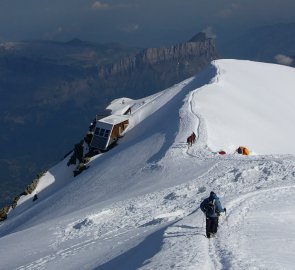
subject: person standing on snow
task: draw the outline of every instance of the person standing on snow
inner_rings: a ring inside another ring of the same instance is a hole
[[[226,208],[222,208],[220,201],[216,194],[212,191],[211,191],[209,197],[203,200],[203,201],[200,205],[201,211],[205,214],[206,218],[206,236],[209,238],[214,235],[217,231],[218,225],[218,219],[221,212],[226,212]]]
[[[192,135],[192,143],[195,143],[196,139],[196,135],[193,131],[191,137]]]

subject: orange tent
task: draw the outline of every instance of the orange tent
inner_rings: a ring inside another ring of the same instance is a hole
[[[250,151],[245,147],[244,146],[240,146],[237,150],[238,153],[244,155],[249,155]]]

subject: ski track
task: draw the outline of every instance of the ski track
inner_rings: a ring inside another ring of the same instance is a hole
[[[238,200],[235,196],[231,201],[223,202],[228,209],[228,215],[225,220],[220,222],[220,229],[225,225],[230,228],[236,224],[231,224],[232,220],[237,220],[241,223],[243,219],[236,218],[246,214],[252,202],[255,203],[255,200],[249,200],[249,198],[256,198],[264,194],[272,194],[280,190],[284,191],[295,186],[285,187],[267,188],[268,185],[274,185],[274,182],[280,181],[275,176],[269,174],[268,167],[272,167],[272,171],[280,173],[286,171],[286,167],[292,166],[294,168],[293,162],[284,164],[277,163],[275,160],[269,160],[265,163],[255,160],[233,162],[225,160],[224,162],[219,161],[205,174],[190,183],[175,188],[183,190],[189,195],[189,190],[198,190],[202,192],[190,194],[191,199],[196,198],[194,205],[197,209],[193,209],[193,211],[182,218],[180,222],[176,223],[173,228],[168,228],[165,235],[178,235],[179,246],[182,247],[186,245],[188,249],[192,249],[196,251],[193,257],[182,250],[177,250],[177,245],[172,241],[166,240],[167,249],[172,246],[182,260],[178,265],[163,265],[165,266],[154,265],[147,267],[141,269],[171,269],[175,268],[180,269],[243,269],[241,263],[232,268],[233,261],[239,260],[234,258],[231,251],[226,249],[221,243],[226,242],[227,237],[223,237],[219,241],[219,237],[209,240],[205,238],[205,227],[203,219],[203,214],[198,209],[199,203],[203,197],[208,195],[207,193],[216,186],[216,182],[223,182],[223,187],[219,191],[221,198],[225,195],[231,197],[230,193],[232,189],[234,193],[238,193]],[[288,171],[283,179],[284,182],[288,178],[294,182],[294,175]],[[220,166],[225,167],[229,173],[229,177],[220,170]],[[254,171],[256,175],[254,179],[256,185],[247,180],[253,176]],[[241,211],[231,212],[234,208],[241,209]],[[206,254],[201,250],[202,247],[208,250]],[[182,230],[174,230],[177,225]],[[238,230],[238,224],[234,227]],[[228,188],[233,185],[234,189]],[[185,239],[181,239],[181,234]],[[203,256],[207,260],[202,260]],[[165,244],[163,249],[166,249]]]
[[[295,185],[290,185],[286,186],[283,186],[250,192],[237,198],[227,203],[229,213],[221,223],[221,236],[214,239],[214,243],[211,247],[211,252],[213,249],[213,258],[218,258],[218,266],[214,269],[247,269],[251,268],[251,264],[258,265],[259,262],[251,261],[251,258],[240,258],[244,255],[237,252],[239,250],[241,238],[239,235],[240,224],[244,222],[248,212],[252,210],[255,206],[263,201],[273,201],[275,197],[282,196],[290,192],[294,192]],[[235,235],[235,237],[231,237],[231,235]],[[232,254],[236,252],[236,255]],[[230,241],[229,239],[234,239]]]

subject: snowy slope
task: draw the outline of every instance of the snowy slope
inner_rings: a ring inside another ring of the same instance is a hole
[[[216,82],[204,88],[205,91],[200,91],[196,100],[196,106],[201,112],[206,121],[209,135],[208,140],[208,145],[214,150],[218,150],[221,148],[227,151],[233,151],[237,145],[245,145],[254,152],[260,154],[295,154],[295,144],[292,143],[295,131],[295,126],[290,124],[295,114],[295,108],[293,103],[294,93],[294,68],[276,65],[246,61],[224,60],[218,63]]]
[[[232,60],[217,60],[200,74],[154,95],[140,100],[118,99],[109,106],[114,111],[124,111],[127,105],[132,106],[130,125],[125,135],[111,151],[94,157],[90,163],[90,168],[75,178],[71,177],[70,170],[66,165],[66,160],[53,167],[40,181],[38,188],[39,199],[33,203],[31,197],[23,198],[20,205],[9,213],[8,219],[0,225],[0,253],[1,269],[184,269],[292,269],[295,262],[291,252],[294,248],[295,220],[291,213],[295,211],[292,196],[295,189],[294,156],[295,149],[292,140],[295,136],[295,128],[291,125],[295,112],[290,103],[294,100],[295,70],[278,65]],[[199,208],[200,201],[214,189],[229,212],[222,218],[217,238],[208,240],[204,234],[204,218]],[[240,145],[246,145],[253,153],[249,156],[241,156],[233,152]],[[193,130],[197,135],[197,141],[191,148],[186,147],[186,138]],[[222,156],[215,152],[224,149],[229,154]]]

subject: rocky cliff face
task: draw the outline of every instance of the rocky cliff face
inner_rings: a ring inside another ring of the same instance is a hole
[[[129,74],[138,69],[143,69],[146,67],[161,65],[168,65],[170,70],[172,64],[176,71],[181,65],[187,72],[188,77],[198,71],[211,61],[218,58],[218,56],[214,40],[206,37],[205,33],[200,33],[187,42],[168,47],[156,48],[149,48],[141,51],[136,55],[124,58],[112,65],[105,67],[101,67],[99,70],[99,77],[104,80],[108,77],[117,76]],[[190,65],[197,64],[194,66]]]
[[[109,89],[106,91],[116,93],[120,92],[127,93],[130,98],[140,98],[146,95],[152,94],[190,77],[196,74],[213,60],[218,58],[218,54],[216,48],[214,40],[206,37],[205,33],[199,33],[187,42],[168,47],[156,48],[151,48],[145,49],[131,56],[123,58],[112,65],[104,66],[100,67],[98,71],[99,83],[103,89]]]

